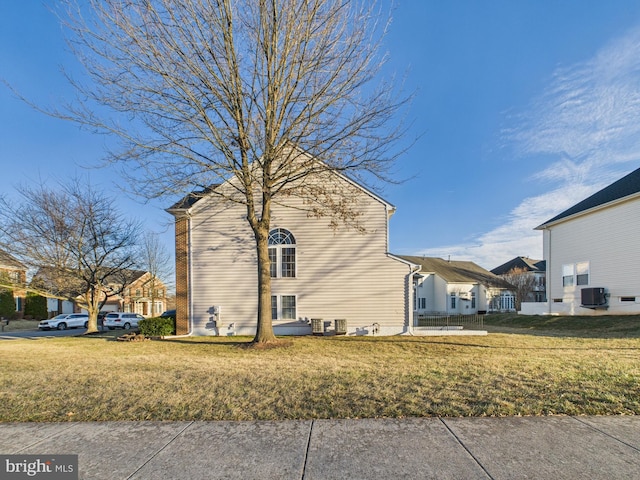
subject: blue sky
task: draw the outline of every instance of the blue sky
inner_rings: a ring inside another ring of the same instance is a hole
[[[410,178],[400,185],[387,187],[382,196],[398,208],[390,223],[390,249],[394,253],[472,260],[489,270],[520,254],[542,259],[542,238],[534,227],[585,197],[640,166],[640,3],[635,0],[484,0],[397,0],[390,32],[384,44],[391,57],[385,72],[406,75],[406,87],[417,92],[411,108],[412,134],[422,136],[398,164],[398,177]],[[98,163],[104,148],[104,139],[32,110],[0,85],[0,165],[2,169],[2,192],[13,196],[18,185],[34,181],[53,181],[76,175],[88,175],[92,182],[114,193],[121,208],[144,221],[147,229],[162,233],[170,247],[172,239],[171,217],[163,211],[166,202],[139,203],[125,195],[123,182],[112,170],[83,168]],[[5,1],[0,1],[0,75],[35,101],[51,106],[71,95],[59,66],[73,71],[76,61],[66,53],[60,26],[45,6],[54,2],[37,0]]]

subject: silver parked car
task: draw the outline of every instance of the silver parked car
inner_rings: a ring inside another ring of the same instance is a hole
[[[106,314],[103,325],[109,329],[112,330],[116,328],[122,328],[126,330],[137,327],[139,321],[145,319],[142,315],[134,313],[112,312]]]
[[[60,314],[48,320],[44,320],[39,323],[38,328],[41,330],[49,330],[53,329],[64,330],[68,328],[86,328],[88,325],[88,315],[81,313],[74,313],[72,314]]]

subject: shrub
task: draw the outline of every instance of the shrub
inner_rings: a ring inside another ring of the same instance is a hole
[[[14,297],[12,291],[8,290],[2,290],[0,293],[0,317],[12,319],[15,317],[16,311],[16,305]]]
[[[139,321],[138,328],[140,333],[147,336],[166,336],[175,334],[175,319],[169,318],[153,317],[155,318],[149,318]]]
[[[47,303],[47,299],[40,295],[33,293],[29,292],[26,297],[25,304],[25,308],[24,313],[26,318],[43,319],[48,318]]]

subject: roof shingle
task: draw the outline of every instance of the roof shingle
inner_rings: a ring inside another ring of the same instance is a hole
[[[463,283],[468,282],[475,283],[477,282],[483,285],[501,288],[508,288],[512,286],[502,279],[471,261],[454,261],[433,257],[407,256],[398,256],[412,263],[422,266],[421,272],[432,272],[437,274],[449,283]]]
[[[584,211],[597,207],[634,194],[640,193],[640,167],[624,177],[592,195],[545,222],[536,229],[540,229],[549,224]]]

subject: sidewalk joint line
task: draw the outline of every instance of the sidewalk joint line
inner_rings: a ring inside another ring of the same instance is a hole
[[[588,427],[604,435],[609,437],[614,440],[622,444],[631,448],[636,451],[640,452],[640,448],[630,444],[614,436],[595,426],[588,423],[575,416],[570,416],[575,420]]]
[[[442,417],[438,417],[438,418],[449,432],[471,457],[481,469],[482,469],[489,479],[494,480],[494,478],[487,470],[471,451],[464,443],[455,433],[445,421]]]
[[[174,442],[177,438],[183,434],[186,429],[193,425],[194,421],[190,421],[183,429],[171,438],[168,442],[152,455],[141,465],[134,471],[130,475],[126,477],[126,480],[130,479],[138,472],[144,467],[148,464],[158,455]]]
[[[306,447],[304,460],[302,472],[301,480],[304,480],[305,478],[306,473],[307,463],[309,456],[310,446],[312,433],[315,422],[316,421],[312,419],[310,424]]]
[[[15,454],[20,454],[20,452],[27,449],[37,445],[42,442],[56,437],[64,433],[78,425],[81,422],[70,422],[68,427],[39,439],[32,443],[23,447],[15,452]]]

